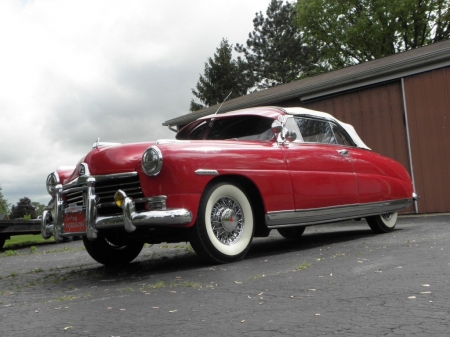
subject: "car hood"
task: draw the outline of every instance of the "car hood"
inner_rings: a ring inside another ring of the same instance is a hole
[[[136,166],[144,151],[150,146],[156,144],[153,142],[146,142],[144,143],[139,143],[123,144],[111,146],[100,147],[91,151],[84,159],[84,163],[88,164],[91,175],[100,175],[136,171]]]
[[[120,144],[109,146],[101,146],[94,149],[79,161],[71,175],[64,183],[67,183],[78,177],[79,168],[82,163],[87,163],[90,175],[99,175],[112,174],[136,171],[138,163],[144,151],[150,146],[154,145],[156,142],[147,142],[143,143]]]
[[[261,142],[231,141],[191,141],[169,140],[160,140],[156,142],[151,142],[124,144],[101,146],[93,150],[80,160],[71,175],[64,183],[68,183],[78,177],[79,168],[82,163],[87,163],[90,176],[123,173],[137,171],[142,155],[147,148],[153,145],[157,145],[162,150],[164,154],[185,153],[189,157],[193,153],[208,153],[207,157],[214,153],[238,149],[242,150],[263,145]],[[269,145],[269,143],[264,144]]]

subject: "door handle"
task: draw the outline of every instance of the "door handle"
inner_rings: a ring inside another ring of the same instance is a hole
[[[348,156],[349,153],[348,150],[344,149],[343,150],[339,150],[337,151],[340,155],[346,157],[344,156]]]

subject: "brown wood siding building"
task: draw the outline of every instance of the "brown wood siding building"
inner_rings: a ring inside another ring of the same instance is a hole
[[[304,107],[330,113],[342,121],[352,124],[365,143],[375,151],[398,161],[408,169],[413,179],[416,192],[422,197],[414,206],[409,208],[407,212],[427,213],[450,212],[450,40],[417,49],[298,81],[282,85],[231,100],[223,104],[219,113],[251,107],[269,105],[285,107]],[[215,112],[219,106],[214,106],[167,121],[163,125],[180,127],[195,119]]]
[[[417,205],[417,213],[426,213],[450,212],[450,66],[406,77],[398,80],[380,84],[376,86],[360,89],[319,98],[308,102],[300,102],[296,100],[281,101],[278,105],[284,107],[300,106],[311,109],[327,112],[339,119],[353,125],[358,133],[367,145],[375,151],[398,161],[407,168],[414,179],[415,188],[421,198]],[[409,150],[407,131],[409,130]],[[415,211],[412,207],[405,211]],[[405,123],[408,119],[408,129]]]
[[[412,157],[413,169],[416,188],[422,197],[418,204],[420,213],[441,212],[450,212],[450,67],[447,67],[404,78],[404,83]]]

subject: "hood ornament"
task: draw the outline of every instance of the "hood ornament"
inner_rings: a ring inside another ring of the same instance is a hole
[[[100,138],[97,138],[96,142],[93,144],[93,149],[97,149],[100,145]]]
[[[100,138],[97,138],[97,140],[93,145],[93,149],[99,149],[97,148],[102,147],[109,146],[107,147],[118,145],[122,144],[121,143],[113,142],[100,142]]]

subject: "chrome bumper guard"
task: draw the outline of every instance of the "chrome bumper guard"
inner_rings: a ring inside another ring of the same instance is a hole
[[[141,198],[138,202],[146,202],[149,204],[158,204],[160,208],[158,209],[139,212],[135,211],[135,201],[125,195],[123,191],[118,190],[117,193],[121,193],[123,197],[122,210],[122,215],[100,216],[97,215],[97,205],[94,185],[95,183],[95,178],[87,178],[85,186],[75,187],[63,190],[62,185],[57,185],[55,189],[57,191],[53,205],[47,208],[42,215],[41,228],[41,233],[44,239],[48,239],[53,235],[56,242],[61,242],[63,238],[82,235],[86,235],[88,239],[92,241],[96,239],[98,230],[117,228],[124,228],[126,232],[131,232],[135,231],[137,227],[152,227],[178,225],[186,224],[192,221],[192,214],[189,210],[183,209],[166,209],[165,204],[166,196],[159,196],[151,198]],[[63,218],[64,206],[62,195],[75,191],[82,191],[85,196],[85,218],[86,232],[64,232]],[[51,214],[53,218],[53,222],[51,222]]]

